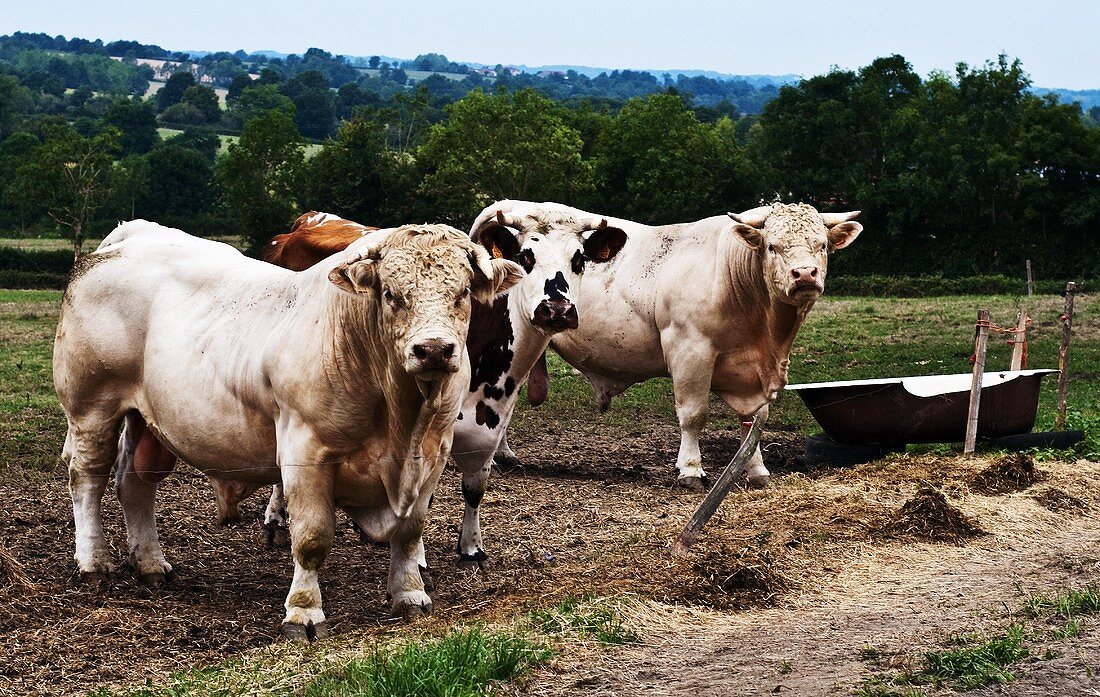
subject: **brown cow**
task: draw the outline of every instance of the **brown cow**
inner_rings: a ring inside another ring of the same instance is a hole
[[[360,225],[331,214],[311,211],[298,217],[288,233],[275,236],[264,249],[262,256],[263,260],[295,271],[300,271],[310,267],[322,259],[343,250],[366,234],[380,228]]]

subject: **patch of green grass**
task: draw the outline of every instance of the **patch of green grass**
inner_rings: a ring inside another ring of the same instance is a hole
[[[554,636],[591,638],[605,645],[618,645],[635,642],[638,638],[637,634],[625,626],[622,620],[617,602],[607,598],[574,598],[570,597],[551,608],[530,612],[531,623],[538,631]]]
[[[1100,586],[1090,584],[1084,588],[1056,592],[1052,595],[1043,593],[1037,593],[1026,596],[1023,602],[1023,607],[1026,614],[1033,618],[1050,615],[1065,620],[1073,620],[1080,616],[1100,613]]]
[[[981,636],[963,636],[954,638],[958,648],[925,653],[926,666],[921,675],[937,683],[949,683],[960,689],[971,689],[989,684],[1009,682],[1015,679],[1014,674],[1008,670],[1008,666],[1029,656],[1031,651],[1023,645],[1026,629],[1021,623],[1008,626],[1003,634],[991,637]]]
[[[478,626],[421,644],[410,642],[395,651],[379,650],[365,658],[355,660],[342,668],[308,683],[299,693],[306,695],[374,695],[392,697],[471,697],[484,694],[491,688],[514,678],[549,659],[551,653],[548,648],[523,637],[501,632],[487,633]]]

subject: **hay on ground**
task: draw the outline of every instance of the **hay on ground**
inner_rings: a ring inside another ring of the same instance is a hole
[[[13,586],[23,588],[28,588],[32,586],[30,579],[25,572],[22,566],[6,548],[3,544],[0,544],[0,587],[9,586]]]
[[[898,539],[911,539],[961,544],[966,538],[988,534],[957,508],[949,504],[942,492],[925,483],[879,531],[883,536]]]
[[[971,478],[969,485],[976,492],[988,495],[999,495],[1021,491],[1046,478],[1044,474],[1035,467],[1034,459],[1029,455],[1022,453],[1013,453],[1000,458]]]
[[[1081,514],[1088,510],[1088,505],[1080,499],[1060,489],[1052,487],[1048,487],[1036,493],[1033,497],[1037,503],[1053,513]]]

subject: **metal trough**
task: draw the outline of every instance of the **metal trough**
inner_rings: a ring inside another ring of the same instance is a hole
[[[785,389],[797,392],[827,435],[840,444],[877,444],[893,448],[912,443],[962,442],[965,437],[972,373],[937,376],[922,376],[788,385]],[[1055,369],[984,372],[978,423],[978,438],[986,439],[1030,432],[1035,423],[1041,377]]]

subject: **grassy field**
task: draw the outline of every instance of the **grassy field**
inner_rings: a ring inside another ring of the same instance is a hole
[[[0,238],[0,247],[9,247],[31,251],[51,251],[62,250],[72,252],[72,240],[54,237],[42,237],[40,238]],[[208,238],[217,241],[229,244],[243,250],[245,246],[244,240],[239,236],[216,236]],[[84,251],[94,250],[102,240],[98,238],[90,238],[85,241]]]
[[[560,653],[592,656],[635,638],[619,611],[620,600],[573,599],[516,610],[486,626],[461,620],[444,631],[434,624],[431,631],[389,629],[364,635],[349,631],[320,650],[291,648],[281,644],[245,651],[214,664],[176,671],[171,678],[120,691],[135,695],[235,693],[259,683],[280,694],[422,694],[429,675],[446,675],[446,694],[482,694],[493,685],[519,680]],[[791,355],[791,383],[968,371],[974,320],[978,308],[989,308],[996,323],[1010,325],[1020,299],[1009,297],[956,297],[913,300],[828,298],[821,301],[808,320]],[[0,290],[0,482],[56,496],[64,475],[57,460],[65,424],[52,388],[50,356],[61,292]],[[551,357],[551,398],[537,410],[521,405],[514,426],[521,433],[597,433],[612,439],[675,423],[669,380],[654,380],[629,390],[606,415],[596,416],[590,388],[564,362]],[[1094,460],[1100,458],[1096,437],[1100,427],[1100,306],[1093,296],[1080,296],[1077,302],[1076,329],[1070,357],[1070,426],[1090,428],[1090,439],[1080,450]],[[1033,320],[1031,367],[1056,367],[1062,299],[1046,296],[1028,301]],[[811,416],[794,394],[785,392],[773,407],[771,426],[806,433],[817,431]],[[1050,429],[1054,418],[1055,379],[1047,378],[1042,391],[1037,429]],[[1009,349],[1002,341],[992,341],[988,361],[991,370],[1007,366]],[[714,402],[710,429],[737,427],[725,407]],[[57,544],[71,544],[71,535],[60,534]],[[148,608],[139,608],[138,616],[147,617]],[[581,481],[583,489],[600,485]]]

